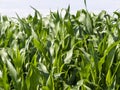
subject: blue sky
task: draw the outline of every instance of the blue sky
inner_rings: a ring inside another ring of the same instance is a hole
[[[15,16],[15,12],[16,12],[21,16],[27,16],[28,14],[32,14],[35,12],[29,7],[32,6],[41,12],[41,14],[45,15],[49,13],[50,10],[54,11],[59,10],[62,8],[67,8],[69,4],[71,7],[71,12],[73,12],[73,13],[80,9],[85,8],[84,3],[84,1],[82,0],[0,0],[0,14],[5,15],[11,16]],[[88,10],[95,13],[99,13],[101,10],[105,10],[110,13],[114,12],[116,10],[120,11],[120,0],[87,0],[87,4]]]

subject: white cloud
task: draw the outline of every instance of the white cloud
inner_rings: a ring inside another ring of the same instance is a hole
[[[34,15],[34,10],[32,9],[0,9],[0,14],[3,15],[7,15],[11,17],[16,17],[16,13],[21,17],[25,17],[29,15],[29,14]],[[39,10],[41,14],[45,16],[46,15],[49,13],[49,10],[43,9],[41,10]]]
[[[103,10],[113,11],[117,9],[120,9],[119,4],[120,6],[120,1],[118,0],[113,0],[115,1],[111,0],[102,0],[90,1],[90,0],[87,2],[88,8],[89,9],[94,11],[95,10],[101,10],[105,9]]]
[[[32,6],[38,10],[44,15],[48,14],[50,10],[54,10],[54,11],[58,9],[65,8],[67,8],[70,3],[71,9],[72,10],[70,11],[75,12],[80,9],[84,8],[84,1],[82,0],[63,0],[65,1],[61,0],[0,0],[0,13],[2,13],[2,15],[7,14],[5,15],[12,16],[16,16],[15,13],[16,12],[21,16],[25,16],[29,14],[33,14],[34,11],[29,7]],[[107,10],[108,12],[112,12],[120,8],[119,5],[120,5],[120,1],[118,0],[87,0],[87,6],[89,11],[96,12],[100,12],[102,10]]]

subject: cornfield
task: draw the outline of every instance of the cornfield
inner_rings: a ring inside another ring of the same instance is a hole
[[[102,11],[98,14],[91,13],[86,10],[82,9],[76,12],[76,14],[70,14],[70,7],[66,8],[68,9],[63,9],[59,11],[54,12],[50,11],[50,14],[43,17],[40,12],[33,8],[35,12],[34,15],[29,15],[24,18],[20,18],[18,14],[16,18],[12,18],[5,16],[0,16],[0,90],[120,90],[120,13],[116,11],[110,16],[106,11]]]

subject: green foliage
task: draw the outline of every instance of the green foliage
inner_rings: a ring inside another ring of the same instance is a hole
[[[86,10],[83,9],[76,12],[76,16],[70,13],[70,5],[67,9],[63,9],[60,11],[54,12],[50,12],[49,16],[43,17],[38,11],[32,7],[35,12],[34,16],[30,15],[25,18],[20,18],[17,14],[17,19],[11,18],[6,17],[8,16],[1,16],[0,23],[0,90],[119,90],[120,88],[120,25],[120,13],[114,12],[113,16],[109,15],[106,11],[102,11],[97,15],[93,13],[89,13],[86,6]],[[86,5],[86,0],[84,0],[85,4]]]

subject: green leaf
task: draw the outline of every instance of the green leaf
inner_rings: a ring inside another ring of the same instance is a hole
[[[84,80],[79,80],[77,83],[77,84],[80,88],[83,84]]]
[[[43,63],[39,63],[38,66],[39,64],[38,68],[40,71],[45,73],[49,73],[46,67]]]
[[[50,74],[46,84],[47,87],[48,85],[49,90],[55,90],[54,85],[54,80],[52,74]]]
[[[65,57],[64,62],[65,64],[69,64],[71,61],[73,53],[73,48],[71,49],[67,52],[67,56]]]
[[[7,74],[8,76],[7,68],[5,64],[4,63],[3,67],[2,80],[2,82],[0,82],[2,84],[2,88],[3,86],[5,90],[8,90],[10,86],[9,87],[8,79]]]
[[[44,48],[44,44],[43,43],[38,41],[37,39],[33,39],[34,47],[35,45],[36,49],[38,49],[40,53],[42,53],[46,60],[49,60],[47,56],[46,55],[46,49]]]
[[[17,81],[17,72],[15,68],[9,60],[5,61],[7,62],[7,66],[8,66],[9,73],[15,82]]]
[[[43,90],[52,90],[47,87],[47,86],[43,86],[42,89]]]
[[[120,43],[120,41],[116,41],[118,42],[115,42],[112,44],[105,50],[104,55],[100,60],[98,63],[99,75],[100,78],[101,76],[102,71],[101,73],[101,71],[103,67],[102,66],[105,61],[106,56],[108,55],[110,51]]]
[[[87,10],[87,5],[86,0],[84,0],[84,3]]]
[[[111,82],[111,70],[109,69],[106,76],[106,83],[108,87],[110,87],[112,83]]]

